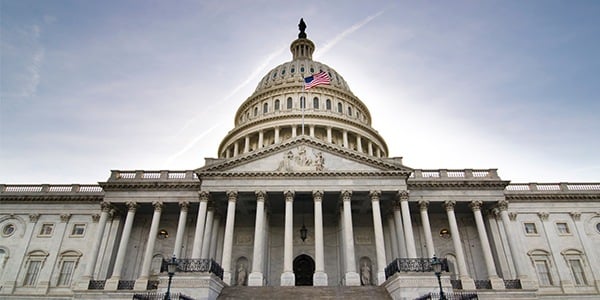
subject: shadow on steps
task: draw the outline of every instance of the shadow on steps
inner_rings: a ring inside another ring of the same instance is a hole
[[[235,286],[224,288],[217,299],[222,300],[234,299],[255,300],[270,299],[268,300],[287,299],[359,299],[363,300],[370,299],[381,299],[390,300],[392,299],[385,288],[374,286],[348,287],[315,287],[309,286],[287,287],[257,287]]]

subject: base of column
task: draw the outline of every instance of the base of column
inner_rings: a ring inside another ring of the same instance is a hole
[[[361,282],[359,274],[355,272],[346,272],[344,276],[344,282],[345,286],[361,286]]]
[[[529,279],[527,275],[522,275],[517,278],[520,280],[520,281],[522,289],[527,290],[538,289],[537,281],[536,281]]]
[[[383,271],[379,272],[377,272],[377,285],[381,285],[386,281],[385,272]]]
[[[324,272],[315,272],[313,275],[313,285],[316,286],[328,286],[328,277],[326,273]]]
[[[149,281],[148,278],[140,278],[135,281],[134,288],[133,290],[138,291],[143,291],[147,290],[148,282]]]
[[[263,280],[264,278],[262,273],[260,272],[253,272],[249,274],[248,281],[248,286],[263,286]]]
[[[73,287],[73,290],[77,291],[81,291],[88,290],[89,284],[89,282],[92,278],[89,276],[82,276],[75,284]]]
[[[489,279],[493,290],[504,290],[506,289],[504,283],[503,279],[502,279],[498,277],[490,277]]]
[[[295,274],[292,272],[285,272],[281,274],[280,283],[281,286],[295,286]]]
[[[120,278],[121,277],[112,277],[108,279],[107,279],[105,283],[104,290],[117,291]]]
[[[476,288],[474,280],[468,276],[459,276],[460,281],[461,279],[462,289],[467,290],[475,290]]]
[[[231,282],[232,276],[231,272],[227,271],[224,271],[223,274],[223,282],[228,285],[231,286]]]

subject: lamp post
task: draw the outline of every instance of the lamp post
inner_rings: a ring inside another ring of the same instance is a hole
[[[167,269],[169,278],[167,292],[165,293],[164,300],[171,300],[170,290],[171,288],[172,279],[174,275],[177,268],[177,266],[176,257],[174,253],[171,260],[167,265]]]
[[[442,264],[441,260],[439,259],[434,255],[431,261],[431,264],[438,281],[440,293],[440,300],[447,300],[447,299],[443,291],[441,282]]]

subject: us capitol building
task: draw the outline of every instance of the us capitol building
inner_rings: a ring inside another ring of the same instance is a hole
[[[299,37],[290,44],[292,60],[275,67],[261,79],[253,94],[241,104],[235,115],[234,126],[218,145],[218,158],[208,158],[201,168],[180,171],[113,170],[107,180],[96,185],[64,184],[0,184],[0,299],[138,299],[167,292],[183,294],[182,299],[213,299],[250,290],[295,291],[291,286],[313,286],[309,290],[377,290],[389,299],[414,299],[444,290],[445,294],[484,299],[600,299],[600,183],[512,183],[499,177],[496,169],[417,169],[403,165],[401,157],[391,157],[384,138],[371,126],[372,117],[366,104],[353,94],[344,78],[329,66],[311,59],[316,45],[307,38],[302,20]],[[305,91],[303,78],[324,71],[331,81]],[[442,270],[439,283],[431,264],[434,255],[441,259]],[[177,267],[169,287],[167,268],[174,255]]]

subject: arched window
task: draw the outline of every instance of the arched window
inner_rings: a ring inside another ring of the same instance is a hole
[[[587,267],[583,267],[587,264],[584,264],[584,256],[582,251],[575,249],[568,249],[561,252],[571,271],[574,282],[576,286],[583,286],[588,285],[588,280],[586,279],[590,277],[585,274],[592,270],[587,270]]]
[[[352,116],[352,108],[350,107],[348,107],[347,111],[348,109],[348,115],[351,116]]]
[[[313,100],[313,107],[314,109],[318,109],[319,107],[319,100],[316,96]]]
[[[79,260],[82,255],[79,251],[64,251],[60,256],[59,275],[58,280],[56,286],[70,286],[72,282],[74,272]]]
[[[326,101],[326,110],[330,111],[332,109],[331,105],[331,101],[332,100],[328,99]]]
[[[254,110],[254,116],[256,117],[258,114],[258,107],[255,107]]]
[[[263,114],[269,113],[268,112],[268,103],[264,103],[263,108]]]
[[[42,268],[45,261],[49,254],[47,252],[40,250],[35,250],[28,253],[27,258],[27,262],[25,266],[25,277],[23,282],[23,286],[35,286],[37,283],[38,276]]]
[[[343,104],[339,102],[337,103],[338,113],[343,113],[342,105]]]
[[[275,111],[279,111],[280,109],[280,103],[279,99],[276,99],[274,103],[274,109]]]
[[[300,107],[302,108],[306,108],[306,101],[305,97],[301,96],[303,97],[300,97]]]
[[[549,256],[549,252],[544,250],[536,249],[537,250],[532,250],[528,252],[528,254],[534,265],[536,273],[538,278],[538,282],[540,286],[554,286],[551,270],[551,266]]]
[[[288,98],[287,99],[287,109],[292,109],[293,105],[293,101],[291,97],[290,97]]]

